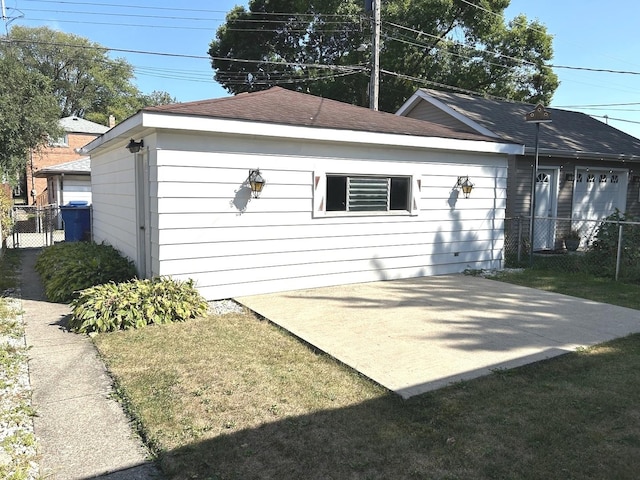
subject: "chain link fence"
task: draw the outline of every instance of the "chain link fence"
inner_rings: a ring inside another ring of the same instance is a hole
[[[507,218],[505,224],[505,268],[523,267],[587,273],[629,282],[640,283],[640,222],[626,221],[624,215],[617,213],[604,220],[571,219],[559,218],[535,218],[532,224],[530,217]],[[533,249],[530,232],[533,231]]]
[[[65,238],[62,219],[59,207],[57,205],[35,206],[27,206],[17,205],[12,208],[11,213],[12,233],[7,237],[6,242],[7,248],[37,248],[52,245],[57,242],[64,241]]]

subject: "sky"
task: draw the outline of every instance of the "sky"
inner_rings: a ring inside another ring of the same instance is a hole
[[[183,3],[165,0],[132,0],[125,4],[124,0],[5,0],[10,25],[45,26],[84,37],[112,50],[109,56],[124,58],[135,67],[135,83],[142,92],[167,91],[180,102],[228,96],[227,92],[213,80],[213,73],[207,55],[208,46],[229,10],[235,5],[247,5],[245,0],[192,0]],[[513,0],[505,15],[508,21],[519,14],[525,14],[529,20],[538,19],[553,36],[554,56],[552,63],[561,83],[549,106],[584,112],[640,139],[640,51],[637,37],[640,2],[631,0]]]

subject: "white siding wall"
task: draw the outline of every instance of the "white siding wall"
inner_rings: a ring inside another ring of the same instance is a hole
[[[459,272],[467,268],[498,268],[501,264],[506,188],[507,156],[427,151],[414,149],[370,148],[204,136],[163,134],[158,136],[157,169],[151,176],[151,192],[157,194],[157,204],[151,206],[157,227],[153,255],[154,274],[193,279],[206,298],[213,299],[319,286]],[[313,215],[314,177],[319,173],[413,175],[421,178],[421,188],[418,215],[325,216]],[[110,173],[110,189],[121,191],[122,199],[108,201],[114,208],[97,212],[101,232],[127,220],[126,228],[118,225],[116,233],[132,243],[131,218],[122,218],[132,195],[122,159],[103,162],[102,171]],[[260,199],[250,199],[245,182],[249,169],[260,168],[267,183]],[[452,191],[458,177],[467,175],[476,184],[470,199],[456,198]],[[94,204],[98,199],[94,183]]]
[[[113,246],[126,256],[135,261],[137,257],[137,241],[134,164],[133,156],[123,147],[116,148],[91,158],[91,185],[93,205],[92,230],[93,238],[97,243],[105,242]]]

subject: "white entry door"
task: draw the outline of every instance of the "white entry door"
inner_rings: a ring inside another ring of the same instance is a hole
[[[556,216],[557,208],[557,177],[556,170],[550,169],[539,169],[536,180],[535,222],[534,229],[534,250],[553,249],[555,245],[555,222],[552,218]]]

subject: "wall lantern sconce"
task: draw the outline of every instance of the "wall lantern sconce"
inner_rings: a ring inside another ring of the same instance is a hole
[[[474,186],[474,184],[470,182],[468,175],[464,177],[460,176],[457,180],[456,187],[461,189],[463,194],[464,198],[469,198],[470,193],[471,193]]]
[[[574,180],[574,174],[572,173],[566,173],[565,176],[565,181],[568,182],[573,182]]]
[[[250,185],[251,191],[253,198],[259,198],[259,197],[266,182],[262,176],[259,169],[249,171],[248,181]]]
[[[140,152],[141,149],[144,145],[142,138],[139,142],[134,141],[134,139],[131,139],[129,143],[127,144],[126,148],[133,154]]]

